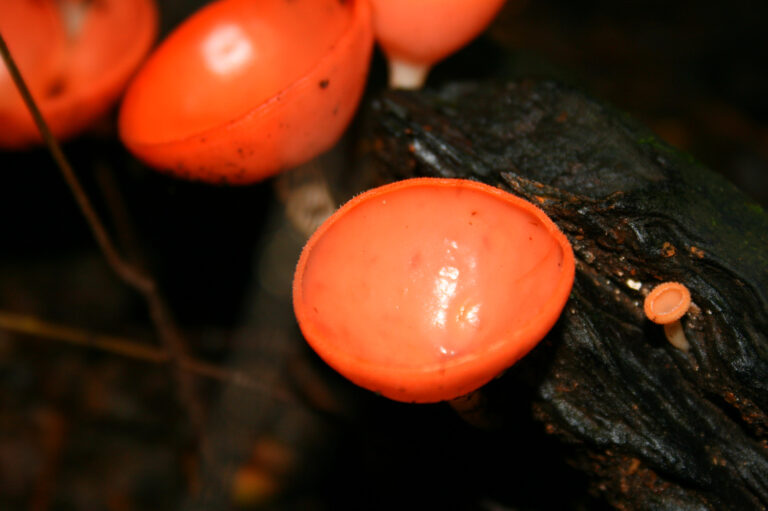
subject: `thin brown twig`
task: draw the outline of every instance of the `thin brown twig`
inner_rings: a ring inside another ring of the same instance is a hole
[[[170,356],[170,361],[176,368],[175,374],[180,398],[188,413],[202,447],[205,440],[203,435],[204,421],[203,406],[197,398],[193,380],[183,372],[181,366],[188,357],[186,346],[154,281],[150,276],[127,262],[121,257],[78,179],[38,108],[12,56],[4,39],[0,33],[0,53],[12,78],[37,126],[45,143],[84,216],[108,264],[124,282],[142,294],[147,303],[150,315],[159,337]]]
[[[4,311],[0,311],[0,329],[45,340],[50,340],[98,350],[115,355],[155,364],[167,364],[172,359],[166,351],[135,340],[100,334],[68,326],[50,323],[33,316]],[[225,368],[192,358],[186,358],[179,363],[182,369],[198,376],[211,379],[256,391],[278,400],[291,401],[295,398],[289,393],[256,380],[245,373]]]

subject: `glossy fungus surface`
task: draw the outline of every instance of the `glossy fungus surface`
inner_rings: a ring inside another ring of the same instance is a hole
[[[412,65],[424,65],[428,67],[438,62],[462,47],[484,30],[504,4],[505,0],[371,0],[374,16],[374,29],[377,40],[389,59]]]
[[[340,1],[336,0],[295,1],[273,0],[221,0],[207,6],[188,19],[169,36],[149,59],[127,91],[120,115],[121,137],[129,149],[149,164],[182,177],[217,182],[240,183],[252,182],[307,161],[336,142],[353,116],[365,84],[373,41],[368,3],[361,0]]]
[[[54,135],[60,138],[73,136],[90,125],[107,111],[120,95],[129,79],[149,51],[157,31],[157,11],[152,0],[104,0],[97,2],[78,0],[42,1],[7,0],[0,2],[0,30],[36,102]],[[22,148],[42,141],[38,131],[7,69],[0,62],[0,148]]]
[[[691,303],[690,293],[686,286],[677,282],[665,282],[655,287],[646,297],[644,304],[644,310],[647,317],[653,322],[660,324],[668,324],[678,320],[688,311]]]
[[[306,340],[329,365],[358,385],[403,402],[433,402],[452,399],[475,390],[505,370],[537,344],[555,323],[570,293],[574,275],[574,261],[570,244],[552,221],[535,205],[496,188],[468,180],[421,178],[401,181],[368,191],[345,204],[314,233],[303,250],[295,274],[293,294],[295,313]]]

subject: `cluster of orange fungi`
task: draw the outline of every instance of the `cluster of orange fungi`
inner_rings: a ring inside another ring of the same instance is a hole
[[[0,1],[0,30],[55,137],[71,137],[99,119],[125,91],[119,114],[119,135],[131,152],[151,166],[180,177],[218,183],[252,183],[304,163],[333,146],[351,121],[363,92],[375,38],[390,61],[390,86],[419,88],[433,65],[467,43],[489,24],[505,0],[315,0],[297,3],[280,0],[218,0],[203,8],[174,30],[145,61],[157,32],[157,10],[152,0]],[[575,265],[570,243],[551,220],[535,205],[495,188],[463,179],[410,179],[368,191],[345,204],[315,232],[304,249],[295,274],[293,300],[298,322],[308,342],[329,364],[353,382],[395,400],[415,402],[450,400],[470,393],[504,371],[543,338],[558,318],[571,291]],[[41,139],[5,67],[0,67],[0,148],[23,148]],[[682,349],[688,349],[677,319],[688,292],[669,286],[650,293],[645,306],[651,320],[664,324],[671,342]]]
[[[287,2],[280,0],[219,0],[208,4],[176,28],[142,64],[157,33],[157,11],[153,0],[51,0],[43,2],[15,1],[0,2],[0,30],[55,137],[71,137],[98,120],[125,91],[119,117],[119,133],[127,148],[148,165],[179,177],[218,183],[251,183],[302,164],[330,148],[340,138],[356,111],[367,77],[375,37],[392,63],[392,86],[419,87],[432,65],[468,42],[486,28],[505,0],[314,0],[307,2]],[[3,65],[0,69],[0,148],[22,148],[41,141],[34,124]]]

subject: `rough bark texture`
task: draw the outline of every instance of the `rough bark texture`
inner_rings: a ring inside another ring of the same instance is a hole
[[[374,168],[383,182],[421,175],[471,178],[499,186],[539,204],[571,239],[577,259],[577,274],[572,294],[559,323],[540,348],[524,360],[524,371],[535,390],[531,413],[552,433],[574,448],[572,463],[590,475],[594,490],[619,509],[763,509],[768,502],[768,216],[727,181],[664,143],[627,116],[571,88],[549,81],[518,81],[505,84],[451,84],[438,91],[389,92],[374,101],[366,141]],[[684,353],[666,342],[661,327],[646,320],[642,310],[643,298],[656,283],[672,280],[687,284],[695,304],[682,322],[692,349]]]

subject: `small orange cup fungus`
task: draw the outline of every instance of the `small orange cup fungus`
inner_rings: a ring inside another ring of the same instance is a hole
[[[354,114],[366,81],[373,41],[368,2],[361,0],[314,0],[309,2],[276,0],[220,0],[205,7],[188,19],[171,34],[148,60],[128,89],[121,109],[119,122],[122,139],[129,149],[148,164],[181,177],[212,182],[250,183],[303,163],[332,146],[339,138]]]
[[[458,179],[419,178],[400,181],[364,192],[341,207],[311,236],[299,259],[293,283],[293,305],[300,328],[311,347],[333,368],[358,385],[400,402],[434,402],[454,399],[474,391],[504,371],[532,349],[554,325],[570,293],[574,276],[574,256],[568,240],[545,213],[529,202],[494,187],[472,181]]]
[[[390,68],[390,87],[416,89],[422,86],[431,67],[469,42],[484,30],[504,4],[505,0],[372,0],[374,29],[377,40],[388,57]]]
[[[646,297],[644,303],[644,311],[648,319],[655,323],[663,325],[666,338],[671,344],[682,351],[688,351],[689,345],[679,320],[682,316],[686,314],[691,304],[691,298],[689,290],[683,284],[676,282],[665,282],[655,287]]]
[[[53,134],[58,138],[71,137],[86,128],[104,114],[119,97],[132,74],[149,51],[157,31],[157,10],[152,0],[106,0],[91,2],[83,0],[35,1],[8,0],[0,2],[0,30],[34,98]],[[25,147],[41,142],[41,136],[6,67],[0,62],[0,146],[12,149]]]

